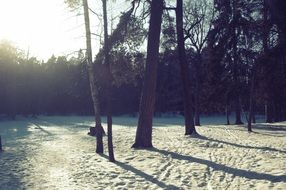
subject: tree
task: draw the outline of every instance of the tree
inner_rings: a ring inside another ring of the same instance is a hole
[[[25,81],[21,80],[22,74],[21,76],[21,71],[18,64],[19,64],[23,56],[20,50],[15,47],[11,42],[7,41],[0,41],[0,83],[1,87],[0,96],[0,104],[3,110],[4,107],[9,118],[14,119],[19,112],[20,108],[23,103],[20,96],[19,89],[19,88]]]
[[[286,17],[285,9],[286,11],[286,5],[285,1],[275,0],[271,1],[269,0],[265,0],[265,4],[269,7],[270,19],[270,25],[272,26],[271,30],[270,35],[268,54],[268,60],[264,60],[266,64],[264,64],[265,70],[271,70],[274,74],[268,77],[267,76],[268,80],[266,82],[266,89],[267,103],[266,122],[280,121],[285,114],[285,110],[283,110],[281,102],[283,102],[282,97],[285,93],[280,87],[285,85],[286,77],[286,70],[285,68],[286,60],[285,56],[286,52]]]
[[[1,136],[0,137],[0,152],[4,151],[3,150],[2,147],[2,143]]]
[[[107,0],[102,0],[103,6],[103,12],[104,32],[104,60],[105,62],[107,79],[109,79],[106,81],[107,101],[107,115],[108,135],[108,145],[109,159],[111,162],[115,162],[114,154],[113,150],[112,133],[112,117],[111,108],[112,110],[111,103],[111,93],[112,79],[112,75],[110,65],[110,61],[109,50],[110,52],[108,41],[108,29],[107,12],[107,8],[106,3],[107,5]]]
[[[151,3],[151,10],[149,26],[147,48],[146,69],[145,71],[143,87],[142,93],[139,110],[139,116],[137,129],[136,134],[135,142],[132,147],[135,148],[147,148],[152,147],[152,121],[154,112],[155,98],[156,89],[157,71],[159,50],[160,36],[162,19],[164,0],[153,0]]]
[[[259,57],[254,61],[251,72],[250,77],[250,83],[249,102],[249,110],[247,128],[248,128],[248,132],[252,132],[252,124],[253,120],[255,117],[254,113],[255,95],[256,81],[257,79],[256,74],[257,76],[257,71],[258,63],[261,62],[261,56],[257,56]],[[262,22],[262,26],[259,32],[262,33],[262,41],[263,49],[261,54],[267,54],[268,48],[268,36],[269,32],[268,17],[268,8],[265,0],[262,1],[258,2],[258,3],[263,6],[255,6],[258,7],[258,11],[263,15],[262,17],[263,21]],[[258,34],[253,34],[256,35]]]
[[[187,62],[184,39],[183,24],[183,1],[181,0],[177,0],[176,15],[176,20],[177,38],[179,61],[181,70],[181,74],[183,86],[184,98],[184,107],[185,127],[185,135],[190,135],[195,134],[197,133],[194,124],[193,112],[192,103],[192,95],[190,89],[189,68]]]
[[[231,25],[231,32],[230,32],[232,37],[231,44],[230,43],[232,50],[232,65],[233,79],[233,83],[234,89],[236,93],[234,95],[235,117],[235,124],[243,124],[241,120],[241,107],[240,98],[239,79],[239,67],[238,63],[239,59],[238,50],[238,36],[240,35],[239,26],[238,27],[240,14],[238,7],[238,3],[236,0],[232,0],[230,4],[231,9],[231,18],[232,16]]]
[[[246,71],[248,67],[245,60],[245,56],[243,55],[245,42],[245,36],[248,32],[249,27],[252,19],[251,14],[254,13],[248,10],[250,3],[243,0],[225,0],[221,1],[217,0],[214,2],[217,13],[218,14],[216,18],[213,22],[213,27],[210,33],[209,40],[217,53],[214,54],[217,58],[220,63],[225,66],[224,73],[224,77],[223,81],[230,81],[226,83],[229,83],[230,85],[226,87],[229,88],[225,91],[231,94],[224,97],[229,97],[233,101],[235,114],[235,124],[242,124],[241,116],[241,112],[242,96],[244,94],[246,83]]]
[[[92,60],[91,36],[90,28],[89,13],[88,3],[87,0],[83,0],[84,14],[85,23],[86,35],[86,44],[87,48],[86,53],[87,62],[89,77],[90,89],[93,102],[94,113],[95,119],[95,126],[96,130],[95,130],[97,142],[96,152],[99,153],[103,153],[103,144],[102,137],[104,132],[101,123],[100,108],[99,99],[99,95],[98,86],[96,86],[97,81],[96,81],[94,68]]]
[[[184,25],[185,23],[184,29],[186,44],[189,47],[195,52],[195,61],[193,61],[194,70],[193,74],[195,79],[194,98],[194,108],[195,112],[194,115],[195,121],[195,125],[200,126],[200,99],[202,83],[202,77],[203,57],[202,53],[207,41],[208,34],[211,29],[211,23],[214,16],[214,10],[212,2],[208,0],[198,0],[196,1],[190,1],[185,4],[184,13]]]

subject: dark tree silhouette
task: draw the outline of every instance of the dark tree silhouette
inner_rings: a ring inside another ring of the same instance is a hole
[[[203,75],[202,71],[203,69],[203,51],[206,45],[207,40],[209,32],[212,26],[211,23],[214,17],[214,11],[213,2],[208,0],[197,0],[195,1],[190,1],[185,3],[184,12],[184,32],[185,34],[184,39],[186,40],[185,44],[192,50],[193,50],[195,55],[195,59],[192,63],[194,79],[195,79],[194,86],[194,117],[196,126],[200,126],[200,111],[201,93],[203,85],[202,86],[203,79],[202,81]]]
[[[0,152],[3,151],[2,144],[1,135],[0,138]]]
[[[138,124],[136,134],[135,142],[132,147],[137,148],[147,148],[152,147],[152,123],[154,110],[155,100],[156,86],[157,74],[157,70],[159,55],[159,48],[161,27],[163,10],[164,1],[162,0],[151,1],[151,11],[149,27],[148,36],[147,53],[146,64],[146,68],[144,77],[144,81],[141,100],[140,103]]]
[[[181,70],[181,74],[183,86],[184,96],[184,107],[185,127],[185,135],[190,135],[195,134],[197,133],[194,124],[194,117],[192,105],[192,98],[189,74],[189,68],[187,62],[184,39],[183,24],[183,1],[181,0],[177,0],[176,15],[176,19],[177,39],[178,49],[179,61]]]
[[[107,104],[107,116],[108,136],[108,147],[109,159],[111,162],[115,162],[113,147],[112,134],[112,110],[111,95],[112,79],[112,75],[110,65],[110,57],[109,52],[110,50],[108,42],[108,27],[107,12],[107,8],[106,3],[107,5],[107,0],[102,0],[103,6],[103,11],[104,31],[104,58],[106,69],[107,81],[105,82],[106,84]]]

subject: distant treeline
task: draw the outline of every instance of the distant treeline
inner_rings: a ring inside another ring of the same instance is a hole
[[[6,43],[2,43],[0,47],[0,114],[8,116],[12,118],[19,114],[27,116],[43,114],[52,115],[65,115],[69,114],[88,115],[92,115],[93,110],[85,62],[81,56],[67,60],[67,57],[56,57],[52,56],[47,62],[41,62],[34,58],[27,59],[12,46]],[[143,63],[144,56],[140,54],[137,62],[122,60],[118,63],[114,64],[113,68],[117,83],[112,88],[113,114],[117,115],[122,114],[128,114],[135,115],[138,111],[142,83]],[[176,51],[167,51],[159,57],[161,57],[159,66],[157,90],[156,114],[160,115],[162,113],[179,114],[183,112],[182,89],[180,78],[179,68],[176,57]],[[226,104],[222,87],[216,86],[215,81],[208,81],[209,76],[205,74],[201,99],[201,112],[205,114],[218,113],[224,113]],[[244,92],[241,100],[243,111],[247,111],[249,91],[247,83],[242,83],[240,90]],[[264,113],[264,103],[263,96],[257,94],[256,112]],[[105,114],[105,92],[102,90],[101,95],[102,113]],[[279,106],[286,107],[283,99],[286,95],[281,93],[276,96],[281,100]],[[133,64],[137,64],[136,71],[132,72],[130,68]],[[207,67],[203,67],[205,73],[209,72]],[[129,76],[123,76],[125,74],[129,73]],[[192,57],[191,52],[188,57]]]
[[[56,57],[52,56],[47,62],[41,62],[34,58],[27,59],[12,46],[6,43],[1,43],[0,48],[0,114],[14,118],[18,113],[25,116],[42,114],[53,115],[57,114],[64,115],[68,114],[91,115],[93,112],[92,100],[91,99],[86,65],[82,57],[76,58],[72,58],[68,60],[64,57]],[[113,102],[113,109],[115,114],[134,113],[137,111],[139,103],[139,89],[137,84],[132,83],[116,86],[112,89],[114,95]],[[102,96],[101,101],[104,114],[104,108],[105,100],[104,92],[101,92]]]
[[[0,114],[13,118],[18,114],[27,116],[43,114],[52,115],[65,115],[69,114],[88,115],[92,115],[93,111],[88,79],[85,62],[82,55],[75,58],[57,57],[52,56],[47,62],[42,62],[34,58],[25,58],[25,56],[10,44],[2,42],[0,48]],[[117,62],[113,66],[113,73],[116,79],[112,89],[113,114],[117,115],[122,114],[128,114],[135,115],[138,111],[142,82],[144,55],[140,54],[125,56],[115,55]],[[162,113],[179,114],[183,112],[182,89],[176,51],[165,51],[160,57],[157,89],[156,112],[159,116]],[[216,113],[224,113],[226,103],[222,87],[215,84],[215,81],[208,80],[212,75],[205,73],[211,73],[207,64],[204,68],[203,86],[201,96],[201,112],[205,114]],[[240,88],[243,95],[241,100],[243,111],[247,111],[249,91],[247,81],[245,81]],[[256,112],[264,113],[264,100],[262,94],[257,94]],[[285,110],[285,94],[279,92],[276,98],[281,100],[279,106]],[[102,113],[105,114],[105,92],[101,90],[101,101]],[[193,56],[189,51],[190,60]],[[279,89],[284,93],[284,89]],[[138,59],[131,59],[135,57]]]
[[[255,114],[266,114],[267,122],[286,120],[286,5],[284,1],[265,1],[261,0],[249,1],[242,0],[236,1],[191,1],[185,5],[186,13],[184,19],[186,50],[192,102],[195,115],[206,114],[235,112],[237,120],[252,107]],[[86,63],[84,53],[80,51],[76,56],[67,58],[63,56],[59,57],[52,56],[48,61],[43,62],[33,57],[29,57],[8,42],[2,41],[0,45],[0,115],[4,115],[14,118],[16,114],[27,115],[36,115],[40,114],[55,115],[77,114],[82,115],[92,115],[93,109]],[[112,115],[127,114],[137,115],[139,109],[145,65],[146,54],[141,51],[145,33],[145,24],[140,24],[141,17],[134,18],[129,27],[132,32],[126,34],[122,40],[110,50],[110,61],[112,77]],[[184,113],[182,75],[179,63],[176,34],[176,22],[173,16],[165,12],[163,16],[157,82],[156,95],[155,114],[160,115],[161,113],[180,114]],[[105,59],[100,59],[98,54],[94,65],[95,75],[101,75],[98,80],[100,95],[101,114],[106,114],[106,92],[101,86],[108,79],[100,72]],[[121,34],[111,39],[118,41],[117,37],[122,37]]]

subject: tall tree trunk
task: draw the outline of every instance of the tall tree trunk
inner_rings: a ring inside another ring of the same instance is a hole
[[[235,107],[235,124],[240,125],[244,123],[241,121],[241,109],[240,100],[240,96],[237,94],[235,97],[235,103],[234,101]]]
[[[230,125],[229,114],[229,95],[227,92],[226,99],[226,109],[225,107],[226,111],[226,115],[227,125]]]
[[[154,112],[155,98],[156,88],[157,74],[157,70],[159,58],[159,48],[161,27],[163,10],[164,0],[153,0],[151,3],[151,12],[148,36],[147,52],[146,65],[143,88],[140,105],[139,111],[139,115],[138,126],[137,128],[135,142],[132,147],[135,148],[145,148],[152,147],[152,121]]]
[[[107,11],[107,0],[102,0],[103,6],[103,11],[104,31],[104,55],[106,70],[107,77],[108,81],[106,81],[107,101],[107,116],[108,136],[108,147],[109,159],[111,162],[115,162],[114,154],[113,150],[112,133],[112,122],[111,103],[111,94],[112,80],[112,76],[110,64],[109,48],[108,37],[108,30]]]
[[[255,61],[253,68],[253,70],[251,82],[250,97],[249,114],[248,127],[248,131],[250,132],[252,131],[252,127],[251,122],[255,123],[255,117],[253,109],[254,105],[254,100],[253,95],[254,97],[255,83],[255,79],[256,67],[257,63]],[[263,22],[264,27],[263,36],[263,50],[264,54],[266,54],[268,50],[268,42],[267,44],[268,38],[268,9],[266,4],[266,0],[264,0],[263,3],[263,16],[264,24]]]
[[[238,42],[237,35],[237,18],[237,1],[235,0],[232,3],[233,13],[232,30],[233,41],[232,45],[233,49],[233,77],[235,92],[234,102],[235,110],[235,124],[239,125],[244,123],[241,120],[241,114],[240,95],[239,83],[238,74],[239,76],[238,69],[238,59],[237,40]]]
[[[255,125],[256,121],[256,117],[255,114],[256,116],[255,109],[255,105],[256,105],[254,101],[253,103],[253,110],[252,119],[252,123],[254,123]]]
[[[252,69],[250,81],[250,85],[249,102],[249,109],[248,118],[247,122],[248,132],[252,132],[252,125],[253,119],[255,120],[254,110],[254,106],[255,100],[254,101],[255,87],[256,71],[256,61],[255,61],[252,67]],[[249,66],[249,60],[247,56],[246,60],[247,58],[247,63]]]
[[[177,0],[176,15],[176,21],[177,39],[178,49],[179,61],[181,70],[181,74],[183,86],[184,96],[184,107],[185,127],[185,135],[197,134],[195,127],[194,122],[194,117],[192,105],[192,96],[190,88],[189,69],[186,56],[184,40],[183,23],[183,4],[182,0]]]
[[[0,152],[4,150],[2,148],[2,144],[1,135],[0,137]]]
[[[196,64],[196,72],[195,77],[196,75],[195,93],[195,124],[196,126],[200,126],[201,125],[200,122],[200,88],[201,86],[200,81],[201,83],[200,78],[201,72],[202,58],[200,52],[198,55],[198,60]]]
[[[250,100],[249,108],[249,112],[248,119],[249,117],[248,124],[248,131],[251,131],[252,129],[252,123],[256,123],[255,112],[254,110],[255,106],[254,94],[255,90],[255,79],[256,81],[255,74],[256,70],[252,71],[254,72],[251,80],[250,93],[250,97],[249,102]]]
[[[229,105],[226,105],[226,115],[227,125],[230,125],[229,114]]]
[[[236,54],[237,54],[237,49],[236,44],[238,43],[234,42],[234,74],[233,72],[234,81],[235,95],[234,99],[235,113],[235,124],[239,125],[244,123],[241,120],[241,113],[240,96],[240,91],[238,83],[238,75],[237,60],[238,58]],[[234,41],[236,41],[235,39]]]
[[[265,55],[268,54],[268,39],[269,31],[268,16],[269,6],[268,8],[267,0],[264,0],[263,3],[263,22],[264,27],[263,34],[263,51]],[[266,102],[265,109],[266,122],[268,123],[272,123],[273,121],[272,115],[273,109],[272,111],[272,106],[271,102],[272,102],[270,97],[271,91],[270,93],[268,89],[266,92],[267,98]]]
[[[252,132],[252,119],[254,116],[253,111],[254,97],[255,77],[255,69],[257,68],[253,68],[253,71],[251,79],[250,93],[249,106],[248,124],[247,127],[248,125],[248,132]]]
[[[88,4],[87,0],[83,0],[84,14],[85,23],[86,35],[86,44],[87,48],[86,53],[87,63],[88,69],[89,81],[92,99],[93,100],[93,104],[95,120],[96,135],[97,141],[96,152],[99,153],[103,153],[103,144],[102,140],[103,132],[103,128],[101,124],[100,108],[99,99],[99,93],[98,89],[96,85],[96,79],[94,73],[94,69],[92,61],[92,57],[91,36],[90,28],[89,11]]]

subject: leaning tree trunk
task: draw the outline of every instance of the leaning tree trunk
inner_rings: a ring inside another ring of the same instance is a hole
[[[112,75],[110,65],[109,47],[108,38],[108,30],[107,11],[106,0],[102,0],[103,6],[103,11],[104,31],[104,52],[106,71],[108,81],[106,81],[107,102],[107,116],[108,136],[108,147],[109,159],[111,162],[115,162],[114,154],[113,150],[112,133],[112,122],[111,103],[111,95],[112,79]]]
[[[138,126],[137,128],[135,142],[132,147],[135,148],[145,148],[152,147],[152,122],[154,110],[155,100],[157,74],[157,70],[159,58],[159,48],[161,27],[163,10],[164,0],[153,0],[151,3],[151,12],[149,28],[148,35],[147,54],[146,63],[146,67],[144,81],[142,94],[139,111],[139,115]]]
[[[183,4],[182,0],[177,0],[176,15],[176,21],[177,39],[178,51],[181,74],[182,81],[183,85],[184,97],[184,107],[185,127],[185,135],[197,134],[195,127],[194,122],[194,117],[192,105],[192,96],[190,88],[189,70],[186,56],[184,40],[183,23]]]
[[[88,69],[89,81],[92,99],[93,101],[94,114],[95,118],[96,137],[97,141],[96,152],[99,153],[103,153],[103,143],[102,139],[103,133],[103,128],[101,124],[100,108],[99,99],[99,93],[98,89],[96,85],[96,79],[94,73],[94,68],[92,62],[92,56],[91,37],[90,26],[89,15],[89,11],[88,4],[87,0],[83,0],[84,14],[85,23],[86,35],[86,44],[87,48],[86,53],[87,63]]]

